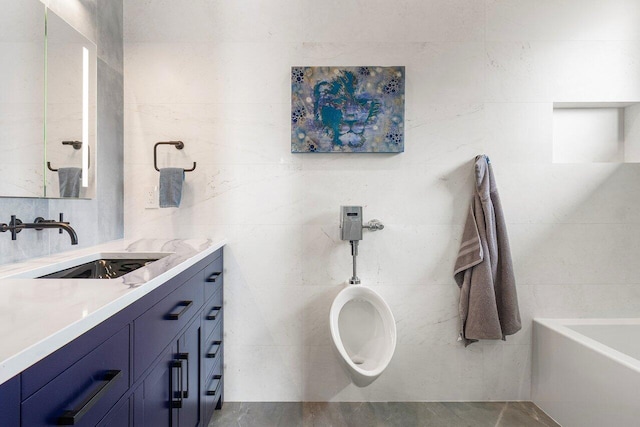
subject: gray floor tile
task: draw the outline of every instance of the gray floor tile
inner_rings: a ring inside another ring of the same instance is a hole
[[[209,427],[373,427],[485,427],[557,427],[556,423],[531,402],[430,402],[426,403],[410,402],[347,402],[337,403],[315,402],[226,402],[221,411],[216,411]]]

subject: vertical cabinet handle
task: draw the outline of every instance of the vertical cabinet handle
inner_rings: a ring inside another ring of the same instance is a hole
[[[222,343],[222,341],[213,341],[211,346],[209,350],[206,354],[206,358],[215,358],[219,350]]]
[[[181,381],[181,385],[182,397],[186,399],[187,397],[188,399],[189,387],[189,353],[178,353],[177,358],[179,360],[184,360],[186,363],[186,389],[185,391],[182,387],[182,378]]]
[[[170,395],[169,407],[171,411],[174,408],[182,408],[183,395],[182,386],[183,381],[182,366],[182,360],[172,360],[170,364],[169,387]],[[180,390],[176,391],[174,389],[174,369],[178,369],[178,382],[180,385]]]
[[[205,392],[209,396],[215,396],[221,379],[223,375],[214,375],[212,378],[212,387]]]
[[[214,306],[207,315],[206,318],[206,320],[215,320],[219,313],[222,308],[221,306]]]
[[[166,318],[170,320],[177,320],[193,305],[193,301],[181,301],[181,302],[177,304],[173,311],[172,311],[166,315]]]
[[[100,400],[122,375],[122,370],[111,370],[106,372],[100,382],[101,384],[94,390],[79,404],[79,408],[65,411],[57,420],[57,425],[76,425],[87,412]]]
[[[222,273],[223,272],[215,272],[213,273],[207,277],[206,282],[211,282],[215,283],[216,281]]]

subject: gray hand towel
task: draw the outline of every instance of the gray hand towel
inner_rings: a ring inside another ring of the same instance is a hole
[[[465,225],[462,240],[454,270],[454,277],[460,289],[459,313],[461,322],[460,338],[464,341],[465,346],[480,339],[505,339],[505,335],[512,335],[521,329],[521,321],[518,304],[515,281],[506,226],[492,168],[486,156],[476,156],[475,171],[476,189]]]
[[[181,200],[182,192],[182,188],[184,180],[184,169],[180,168],[160,168],[159,195],[159,204],[160,208],[179,207]]]
[[[65,167],[58,169],[59,187],[60,197],[77,198],[79,197],[80,189],[80,184],[82,169],[75,167]]]

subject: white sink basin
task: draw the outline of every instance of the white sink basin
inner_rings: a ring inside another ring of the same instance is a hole
[[[173,254],[172,252],[99,252],[74,258],[62,260],[62,261],[44,265],[10,276],[10,278],[37,278],[59,272],[99,260],[136,260],[141,261],[140,267],[144,266],[144,260],[158,260]],[[112,277],[103,276],[101,277],[59,277],[62,278],[90,278],[107,279]],[[130,268],[129,272],[135,270]]]

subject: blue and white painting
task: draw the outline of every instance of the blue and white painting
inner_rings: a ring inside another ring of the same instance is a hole
[[[390,67],[362,66],[360,67],[292,67],[291,74],[292,99],[291,118],[292,141],[291,152],[362,152],[395,153],[404,152],[404,108],[405,66]]]

